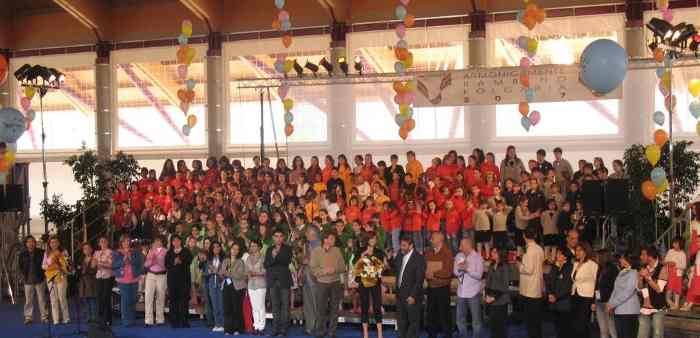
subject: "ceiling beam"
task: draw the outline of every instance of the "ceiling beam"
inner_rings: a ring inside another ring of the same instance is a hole
[[[163,93],[169,103],[174,106],[180,106],[179,98],[177,96],[177,91],[182,87],[174,80],[160,73],[159,64],[149,63],[133,63],[134,70],[139,77],[144,78],[152,84]]]
[[[222,0],[179,0],[183,5],[192,12],[195,16],[206,24],[209,32],[221,32],[222,14],[224,6]]]
[[[61,7],[85,27],[92,31],[95,35],[98,41],[106,41],[110,39],[109,24],[108,25],[109,18],[108,13],[110,13],[110,9],[107,1],[99,0],[54,0],[52,1]]]
[[[331,20],[331,23],[339,22],[344,23],[348,22],[351,16],[351,0],[316,0],[323,8],[327,10]]]

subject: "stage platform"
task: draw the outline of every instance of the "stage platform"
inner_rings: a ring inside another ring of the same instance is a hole
[[[664,331],[665,338],[700,338],[700,312],[696,310],[696,311],[687,312],[681,311],[669,311],[665,317],[665,333]]]

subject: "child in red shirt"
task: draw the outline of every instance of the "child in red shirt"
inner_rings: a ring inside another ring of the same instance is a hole
[[[412,237],[414,242],[415,248],[420,252],[422,252],[424,248],[423,231],[423,220],[422,209],[421,204],[413,201],[408,201],[408,210],[406,218],[405,218],[403,230],[407,233],[407,235]]]
[[[349,201],[349,205],[345,211],[345,216],[348,223],[351,223],[357,220],[361,217],[361,210],[359,206],[359,202],[357,197],[353,196],[354,197],[351,197]]]
[[[461,216],[454,207],[453,203],[450,199],[445,202],[444,214],[445,220],[445,228],[446,236],[453,250],[456,250],[459,244],[458,233],[460,229],[461,223]]]
[[[433,201],[429,201],[427,205],[427,209],[424,216],[425,220],[425,225],[427,232],[432,232],[441,231],[441,224],[443,216],[442,211],[437,208],[437,204]]]
[[[462,223],[462,237],[474,238],[474,229],[473,218],[475,210],[474,204],[471,198],[467,198],[465,208],[461,213]]]

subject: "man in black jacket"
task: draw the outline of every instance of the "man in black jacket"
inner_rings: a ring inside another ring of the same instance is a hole
[[[398,313],[399,338],[418,338],[420,330],[421,312],[424,291],[423,286],[425,278],[426,264],[424,257],[414,250],[414,244],[412,238],[408,237],[403,237],[400,242],[400,254],[394,259],[394,270],[397,274],[396,287]]]
[[[19,266],[24,282],[25,299],[24,314],[24,322],[26,326],[32,323],[34,304],[34,299],[35,293],[39,308],[42,322],[48,323],[48,310],[45,297],[46,293],[46,287],[44,273],[42,269],[42,263],[44,251],[36,247],[36,241],[34,237],[29,236],[25,238],[25,250],[20,254],[19,261]]]
[[[266,281],[271,300],[271,304],[273,316],[273,327],[271,336],[286,336],[289,323],[289,295],[292,284],[291,272],[289,268],[292,257],[292,251],[290,247],[284,243],[284,233],[278,229],[273,234],[274,246],[268,249],[265,257],[264,264],[266,272]]]

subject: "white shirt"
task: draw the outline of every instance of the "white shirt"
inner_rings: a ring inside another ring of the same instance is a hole
[[[401,286],[404,275],[404,271],[408,261],[413,253],[413,250],[412,250],[404,256],[403,255],[401,268],[399,276],[399,287]]]
[[[579,296],[584,297],[593,298],[595,293],[595,286],[598,269],[598,265],[593,260],[588,260],[583,263],[575,262],[572,274],[573,282],[572,291],[572,295],[578,294]]]
[[[687,268],[686,253],[681,250],[670,249],[664,259],[664,263],[672,262],[675,263],[676,271],[678,276],[683,277],[683,271]]]
[[[544,252],[542,248],[533,241],[527,244],[526,251],[522,258],[522,261],[519,268],[520,274],[520,278],[519,291],[520,295],[530,298],[542,298],[543,284],[544,284],[543,275]]]

